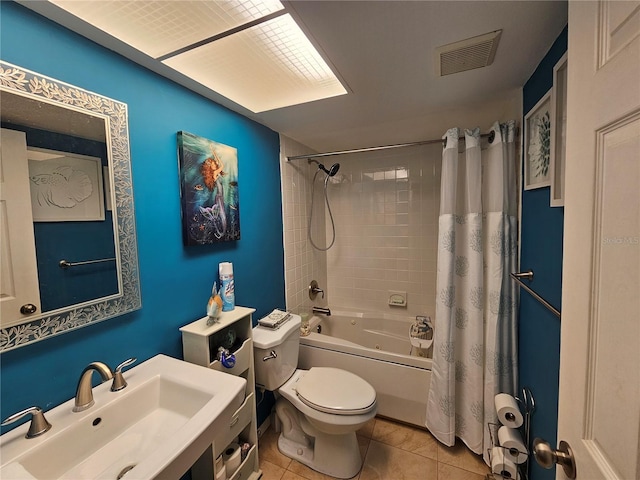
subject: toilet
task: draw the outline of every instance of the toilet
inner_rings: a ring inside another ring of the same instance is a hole
[[[278,449],[285,455],[302,463],[319,472],[338,478],[351,478],[359,472],[362,466],[362,460],[355,432],[376,415],[376,393],[372,386],[360,377],[344,370],[335,368],[313,367],[308,370],[297,369],[301,318],[297,314],[292,316],[277,329],[257,325],[253,330],[256,382],[258,386],[274,392],[276,397],[276,414],[281,431],[278,441]]]

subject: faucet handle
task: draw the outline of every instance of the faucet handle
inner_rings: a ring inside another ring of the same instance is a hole
[[[324,290],[320,288],[316,280],[312,280],[309,285],[308,288],[309,294],[309,298],[314,301],[318,293],[321,293],[322,298],[324,299],[325,295]]]
[[[36,437],[48,431],[52,426],[46,419],[41,408],[36,406],[32,406],[14,414],[6,418],[0,425],[3,426],[7,425],[19,420],[28,414],[32,414],[32,418],[28,433],[24,436],[28,439]]]
[[[128,385],[124,378],[122,373],[122,369],[136,362],[137,358],[133,357],[126,360],[117,366],[114,372],[113,383],[112,381],[111,391],[115,392],[123,389]]]

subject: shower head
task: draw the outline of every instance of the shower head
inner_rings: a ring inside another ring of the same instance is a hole
[[[338,171],[340,167],[340,163],[334,163],[328,170],[323,164],[319,164],[319,169],[323,170],[329,177],[333,177]]]
[[[340,163],[335,163],[328,169],[322,164],[315,160],[309,158],[308,163],[314,163],[318,165],[318,169],[321,170],[326,173],[329,177],[333,177],[338,171],[340,167]]]
[[[339,163],[335,163],[330,167],[328,175],[332,177],[337,173],[340,167],[340,165]]]

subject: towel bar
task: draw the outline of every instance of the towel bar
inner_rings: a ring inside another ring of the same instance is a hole
[[[534,274],[532,270],[526,272],[510,273],[510,276],[523,288],[544,306],[560,319],[561,315],[560,311],[555,308],[548,302],[538,294],[529,287],[529,286],[522,282],[521,278],[525,278],[532,282]]]
[[[63,259],[59,261],[59,267],[65,269],[72,267],[91,264],[106,262],[110,261],[114,261],[117,259],[115,258],[108,258],[95,260],[76,262],[71,262],[67,260]]]

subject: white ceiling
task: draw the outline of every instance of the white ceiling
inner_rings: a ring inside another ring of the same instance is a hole
[[[363,147],[431,139],[427,125],[440,116],[455,118],[455,112],[469,111],[486,103],[499,102],[521,88],[567,23],[567,1],[385,1],[296,0],[283,3],[350,92],[346,95],[255,114],[190,80],[117,40],[83,23],[45,2],[19,2],[125,56],[279,132],[319,151]],[[492,66],[442,77],[436,75],[435,49],[439,46],[501,29],[503,34]]]

